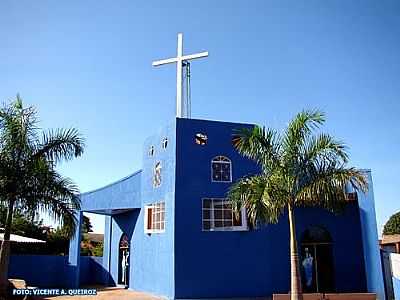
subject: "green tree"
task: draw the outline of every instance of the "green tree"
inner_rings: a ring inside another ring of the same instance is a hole
[[[314,133],[316,129],[325,122],[324,114],[318,111],[304,111],[296,115],[282,134],[272,129],[256,126],[252,129],[241,129],[234,133],[233,144],[240,154],[253,160],[260,165],[262,172],[258,175],[243,177],[231,187],[228,195],[237,216],[243,207],[246,209],[250,224],[255,225],[257,221],[265,223],[277,223],[281,215],[287,212],[290,232],[291,291],[291,300],[303,299],[300,274],[299,259],[295,229],[295,213],[296,207],[307,206],[321,207],[333,211],[343,208],[346,198],[345,188],[348,183],[357,190],[367,191],[367,184],[364,174],[359,170],[347,167],[348,157],[345,146],[326,133]]]
[[[83,217],[82,226],[82,232],[85,233],[91,232],[93,231],[92,229],[92,225],[90,221],[90,218],[84,215]]]
[[[391,216],[384,226],[383,233],[385,235],[387,235],[400,234],[400,212],[397,212]]]
[[[21,99],[18,95],[16,100],[0,108],[0,203],[8,208],[5,225],[4,238],[0,248],[0,294],[5,295],[8,285],[8,270],[10,250],[10,236],[12,228],[12,222],[15,210],[27,211],[33,215],[40,212],[47,212],[55,221],[68,226],[69,230],[68,235],[73,236],[76,221],[75,210],[80,208],[79,189],[71,180],[61,175],[54,169],[58,162],[70,160],[83,154],[84,144],[83,139],[76,129],[60,129],[43,132],[38,128],[37,112],[33,106],[24,107]]]
[[[47,238],[46,247],[46,254],[57,255],[67,255],[69,251],[69,231],[67,230],[63,227],[64,228],[58,228],[52,232],[49,233]]]
[[[94,256],[101,257],[103,256],[103,244],[104,246],[103,242],[99,242],[101,243],[97,243],[94,247],[92,251],[92,255]]]
[[[20,210],[16,209],[14,211],[12,223],[11,227],[11,231],[15,234],[33,238],[42,239],[46,239],[46,234],[43,230],[42,225],[43,227],[43,220],[31,220],[30,216],[28,216]],[[0,227],[3,228],[5,227],[7,214],[7,208],[3,205],[0,204]]]

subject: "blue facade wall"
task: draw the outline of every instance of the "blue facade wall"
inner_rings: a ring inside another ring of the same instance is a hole
[[[174,298],[174,252],[173,248],[174,234],[175,161],[175,142],[176,130],[175,121],[162,129],[156,134],[150,137],[145,141],[143,151],[143,170],[105,187],[82,195],[82,211],[98,213],[107,215],[105,222],[104,250],[102,266],[108,273],[103,276],[108,285],[118,285],[119,253],[119,244],[122,234],[126,234],[130,242],[129,288],[166,296]],[[163,234],[144,234],[144,206],[152,203],[165,202],[166,228]],[[70,260],[75,264],[75,268],[79,271],[79,262],[75,259],[79,254],[79,239],[73,239],[70,246]],[[159,187],[153,188],[154,165],[158,162],[162,164],[162,182]],[[163,139],[168,139],[168,144],[166,148],[162,147]],[[149,156],[149,150],[150,146],[154,147],[154,155]],[[75,281],[79,282],[79,272],[75,272]]]
[[[367,193],[358,193],[361,219],[361,227],[364,252],[364,259],[367,271],[367,283],[368,291],[378,294],[378,299],[384,299],[385,292],[379,246],[377,238],[378,236],[376,219],[374,195],[373,191],[372,176],[370,171],[366,169],[366,173],[369,184],[369,189]]]
[[[66,286],[67,287],[77,288],[80,283],[80,258],[81,236],[82,234],[81,227],[83,216],[82,211],[75,211],[75,215],[77,223],[76,226],[74,236],[71,238],[69,247],[68,266],[67,272],[68,274],[69,280]]]
[[[321,226],[328,230],[332,238],[335,285],[337,292],[364,292],[367,290],[366,281],[366,272],[363,257],[363,249],[359,209],[358,202],[353,202],[348,204],[344,212],[336,215],[325,210],[316,208],[298,208],[296,212],[296,223],[297,236],[300,242],[302,233],[308,228],[312,226]],[[289,253],[287,251],[287,258]],[[289,281],[287,283],[289,288]]]
[[[240,156],[232,146],[231,142],[233,130],[248,125],[198,120],[179,119],[177,123],[177,157],[175,215],[176,232],[175,237],[175,298],[185,298],[267,296],[273,293],[287,293],[289,289],[290,268],[289,261],[289,236],[287,216],[282,216],[278,224],[265,226],[257,230],[238,232],[202,231],[202,198],[208,197],[225,198],[230,183],[216,183],[211,181],[211,159],[219,154],[228,157],[232,162],[233,182],[245,175],[257,173],[259,169],[254,163]],[[340,216],[335,216],[329,212],[318,209],[297,209],[296,216],[298,237],[310,226],[324,226],[332,235],[336,289],[342,292],[360,292],[366,290],[365,275],[358,206],[354,203]],[[207,134],[208,140],[207,145],[201,146],[194,143],[195,133]]]
[[[174,298],[174,229],[175,231],[174,220],[175,178],[175,140],[176,132],[175,121],[164,128],[160,129],[158,133],[150,137],[144,142],[143,159],[142,186],[142,207],[138,219],[132,242],[134,246],[132,282],[129,288]],[[156,203],[157,202],[165,202],[165,233],[144,234],[144,205]],[[161,162],[162,172],[161,185],[155,189],[153,186],[154,167],[157,162]],[[168,138],[168,145],[166,149],[162,149],[162,142],[164,138]],[[149,155],[149,149],[153,146],[155,150],[153,157]]]

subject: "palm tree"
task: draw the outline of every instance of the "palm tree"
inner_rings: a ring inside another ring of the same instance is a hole
[[[16,210],[32,214],[47,213],[58,223],[69,229],[68,235],[72,236],[75,231],[76,221],[75,210],[80,208],[79,191],[77,187],[71,180],[60,175],[55,169],[56,164],[62,161],[70,160],[81,155],[84,149],[84,140],[76,129],[58,129],[39,133],[37,125],[37,113],[34,107],[24,107],[21,99],[17,94],[17,99],[11,103],[0,108],[0,204],[7,206],[7,212],[3,242],[0,248],[0,291],[3,296],[8,288],[8,270],[10,250],[10,238],[13,215]]]
[[[345,145],[327,134],[313,132],[325,122],[324,114],[318,111],[304,111],[296,115],[282,134],[272,129],[268,129],[257,126],[251,129],[241,129],[234,133],[233,144],[239,153],[260,165],[262,171],[257,175],[244,177],[233,185],[227,194],[237,215],[244,206],[247,212],[249,223],[254,226],[257,221],[265,223],[277,223],[281,215],[288,211],[290,235],[291,289],[291,300],[303,300],[302,294],[298,252],[295,228],[295,209],[302,206],[321,207],[333,211],[337,211],[345,205],[346,197],[345,186],[350,185],[357,191],[367,191],[367,182],[363,174],[360,170],[346,166],[348,161],[348,156]]]

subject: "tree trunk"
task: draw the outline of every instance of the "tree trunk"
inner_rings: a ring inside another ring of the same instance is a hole
[[[303,300],[302,290],[301,283],[301,277],[300,273],[299,258],[297,246],[296,232],[295,227],[295,221],[294,210],[291,204],[288,207],[289,222],[290,232],[290,250],[291,272],[291,287],[290,296],[291,294],[290,300]]]
[[[10,252],[10,239],[12,220],[13,216],[14,200],[10,200],[6,220],[4,235],[4,237],[0,247],[0,299],[3,299],[3,297],[7,297],[8,283],[8,272]]]

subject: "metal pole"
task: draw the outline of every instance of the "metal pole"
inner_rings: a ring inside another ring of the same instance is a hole
[[[182,112],[182,63],[183,43],[183,37],[182,33],[179,33],[178,36],[177,57],[177,87],[176,92],[177,106],[176,108],[177,114],[176,114],[178,118],[182,118],[183,117]]]

